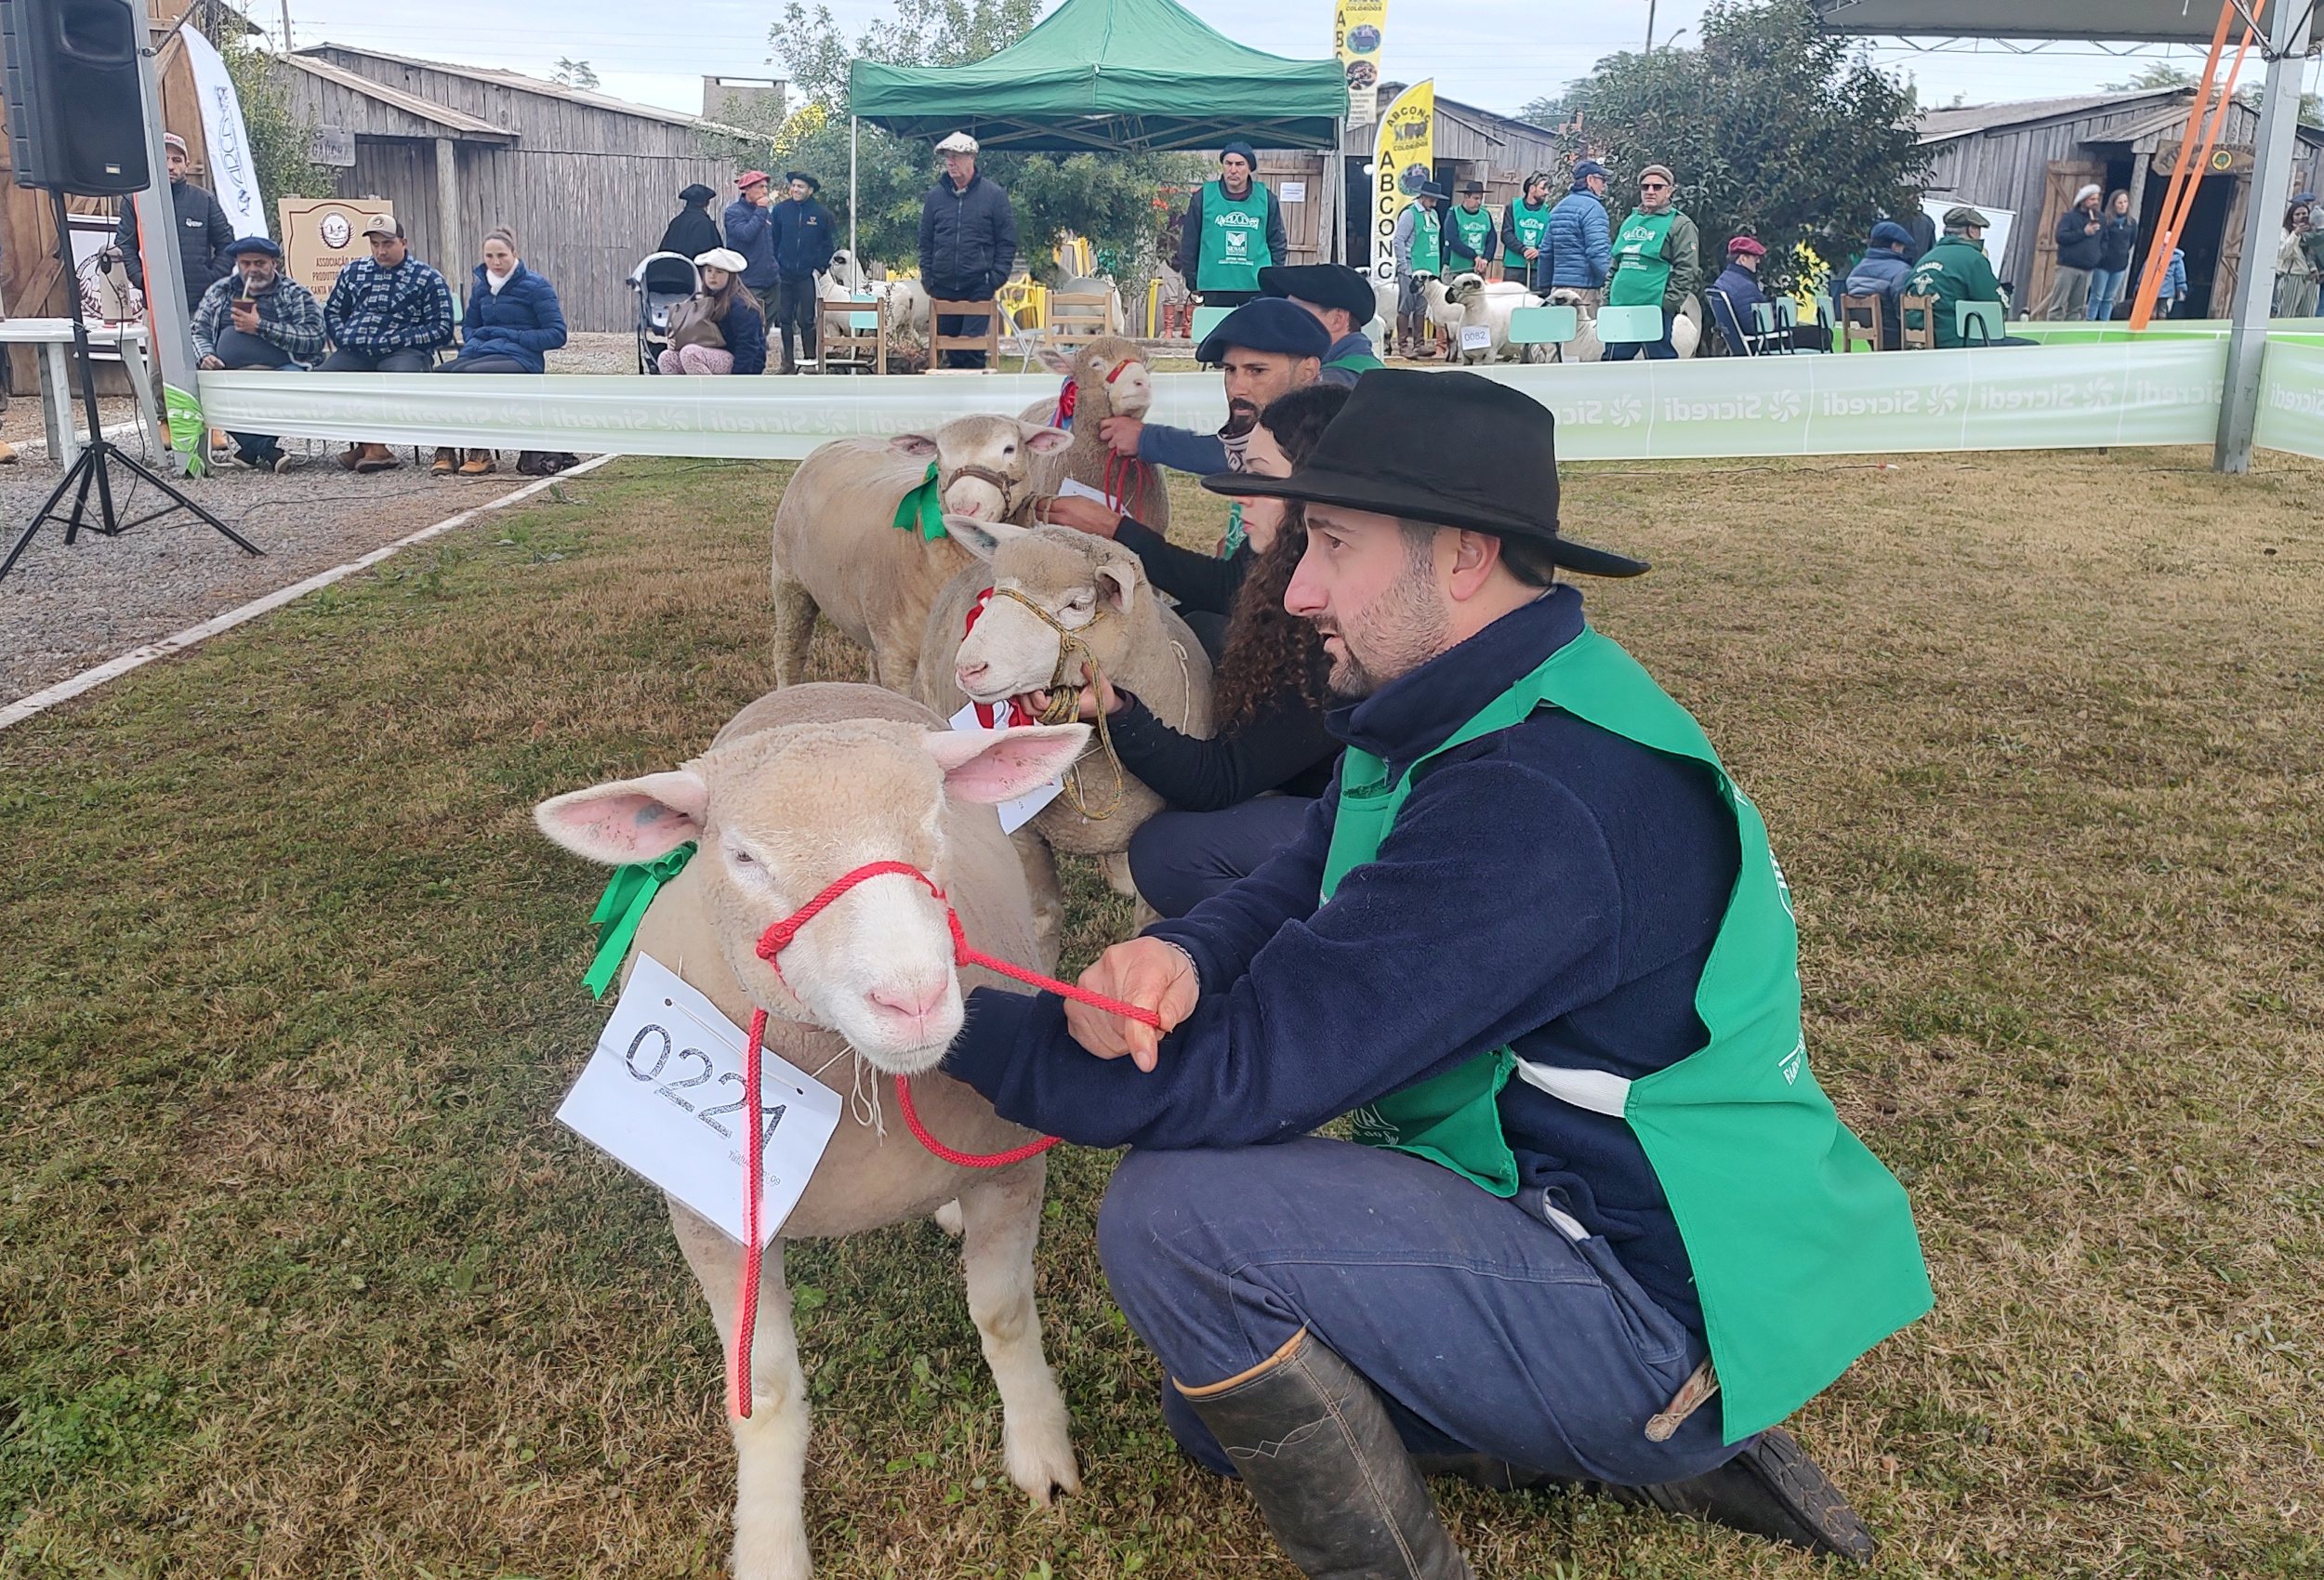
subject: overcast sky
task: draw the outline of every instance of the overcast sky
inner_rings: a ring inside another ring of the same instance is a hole
[[[667,11],[618,0],[563,0],[547,10],[487,7],[468,0],[289,0],[295,41],[301,46],[329,41],[549,75],[559,56],[589,60],[611,94],[698,113],[701,74],[772,75],[767,33],[780,7],[770,0],[696,0]],[[1603,55],[1644,44],[1648,0],[1604,0],[1557,7],[1516,0],[1391,0],[1382,73],[1398,81],[1434,76],[1440,93],[1505,112],[1582,74]],[[1928,105],[2081,93],[2135,73],[2144,59],[2114,59],[2093,46],[2058,45],[2030,55],[2012,54],[1988,41],[1974,52],[1915,53],[1894,44],[1876,46],[1876,59],[1909,72]],[[1210,24],[1248,46],[1288,56],[1319,57],[1329,48],[1331,0],[1181,0]],[[1660,0],[1655,16],[1657,39],[1692,43],[1703,0]],[[851,35],[888,8],[886,0],[835,0],[830,7]],[[248,0],[254,20],[279,32],[279,0]]]

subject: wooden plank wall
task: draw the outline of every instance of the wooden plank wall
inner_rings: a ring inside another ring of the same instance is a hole
[[[727,195],[734,170],[732,161],[704,156],[693,128],[545,94],[390,61],[353,51],[323,51],[333,63],[520,134],[515,148],[482,142],[457,143],[458,233],[471,248],[495,225],[515,230],[525,262],[555,284],[570,326],[577,332],[622,332],[632,326],[634,309],[626,276],[654,246],[680,205],[675,193],[697,180]],[[408,130],[409,117],[305,73],[285,72],[296,101],[318,122],[357,130],[357,165],[342,172],[336,196],[386,196],[403,221],[416,256],[439,268],[464,296],[476,257],[445,257],[437,203],[433,141],[364,135],[365,125]]]
[[[1321,152],[1261,150],[1255,174],[1281,198],[1285,182],[1304,183],[1306,195],[1301,203],[1280,203],[1289,255],[1284,261],[1296,266],[1322,261],[1318,248],[1325,162]]]

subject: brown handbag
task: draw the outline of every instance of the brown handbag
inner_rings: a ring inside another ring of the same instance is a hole
[[[668,315],[668,346],[673,350],[688,346],[699,346],[715,349],[724,349],[726,345],[721,325],[707,315],[707,303],[703,297],[697,296],[673,305]]]

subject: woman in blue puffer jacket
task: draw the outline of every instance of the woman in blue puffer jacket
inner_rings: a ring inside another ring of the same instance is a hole
[[[521,262],[512,230],[500,226],[488,232],[482,244],[482,261],[475,268],[462,324],[462,346],[456,359],[434,369],[440,373],[544,374],[546,352],[566,345],[568,329],[553,285]],[[464,457],[453,447],[441,447],[430,468],[435,475],[482,476],[495,469],[494,451],[470,448]],[[525,453],[519,460],[520,470],[534,472],[533,453]]]

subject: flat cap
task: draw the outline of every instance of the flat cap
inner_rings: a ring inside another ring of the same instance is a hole
[[[1974,227],[1981,229],[1989,228],[1991,221],[1980,211],[1969,205],[1958,205],[1947,210],[1943,217],[1943,224],[1946,229],[1957,230],[1965,228]]]

